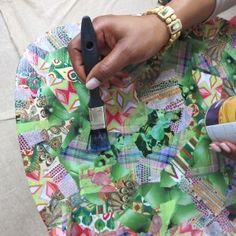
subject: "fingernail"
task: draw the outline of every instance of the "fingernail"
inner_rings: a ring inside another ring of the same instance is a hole
[[[226,152],[229,153],[231,152],[231,150],[228,146],[228,145],[224,143],[220,143],[221,148]]]
[[[94,77],[92,78],[86,83],[86,87],[91,90],[96,88],[101,84],[99,80],[98,80]]]
[[[210,148],[216,152],[221,152],[221,149],[215,144],[210,144]]]

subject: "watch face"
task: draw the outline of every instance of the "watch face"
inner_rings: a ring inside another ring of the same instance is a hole
[[[175,34],[176,33],[182,29],[182,25],[180,19],[179,21],[178,19],[174,21],[169,24],[168,26],[170,30],[171,34]]]
[[[170,7],[166,6],[168,7],[165,7],[161,10],[158,12],[158,14],[162,19],[166,19],[171,16],[174,12],[174,10]]]

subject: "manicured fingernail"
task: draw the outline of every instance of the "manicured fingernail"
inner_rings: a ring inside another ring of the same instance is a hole
[[[100,81],[93,77],[94,78],[92,78],[86,83],[86,87],[91,90],[96,88],[100,85]]]
[[[221,149],[215,144],[210,144],[210,148],[216,152],[221,152]]]
[[[229,153],[231,152],[231,150],[228,145],[224,143],[220,143],[221,148],[226,152]]]

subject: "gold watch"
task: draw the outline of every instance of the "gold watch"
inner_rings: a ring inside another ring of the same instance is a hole
[[[147,11],[144,15],[147,15],[154,14],[159,17],[162,21],[166,23],[168,29],[170,34],[170,38],[167,44],[164,48],[165,49],[167,48],[180,36],[182,28],[182,24],[180,20],[177,17],[174,10],[171,7],[167,6],[161,6]]]

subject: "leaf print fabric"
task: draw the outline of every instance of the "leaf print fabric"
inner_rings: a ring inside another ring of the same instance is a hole
[[[210,141],[204,125],[205,113],[214,102],[235,94],[236,56],[236,26],[222,19],[216,19],[185,32],[175,45],[159,58],[153,58],[139,65],[132,65],[124,69],[121,78],[115,77],[101,86],[101,94],[106,106],[106,117],[111,149],[100,153],[94,153],[89,150],[89,143],[90,124],[88,120],[88,91],[73,70],[66,47],[70,41],[79,31],[79,25],[71,24],[59,27],[47,33],[28,46],[19,63],[16,78],[16,118],[19,144],[28,184],[38,210],[51,236],[62,235],[154,235],[231,235],[235,234],[236,218],[235,210],[236,198],[236,164],[210,151],[209,146]]]

